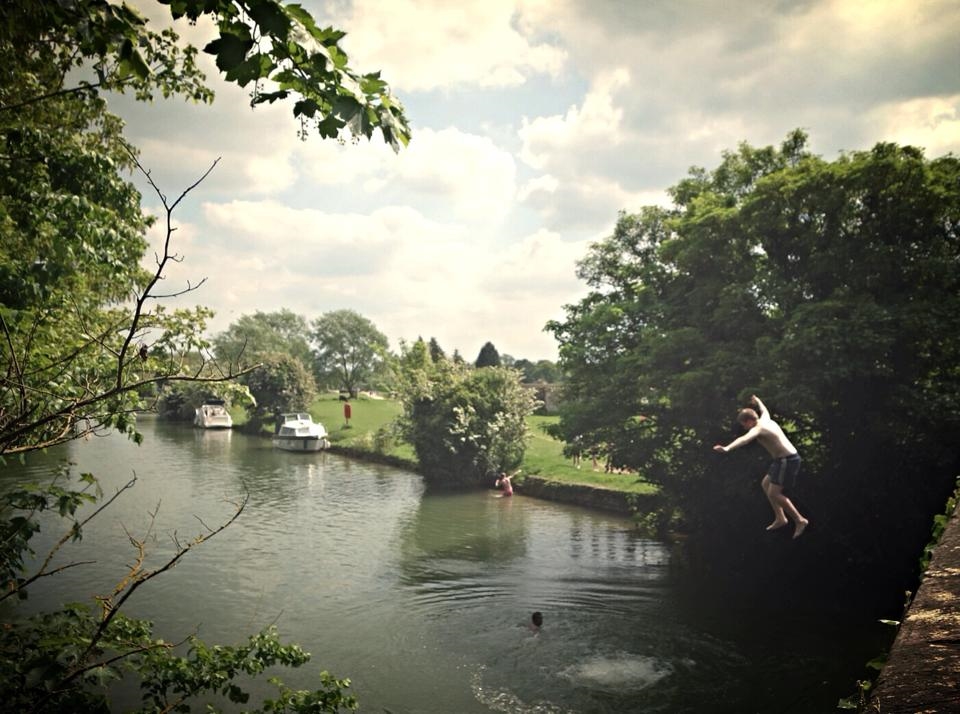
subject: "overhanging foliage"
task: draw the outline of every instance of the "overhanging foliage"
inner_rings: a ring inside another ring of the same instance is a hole
[[[939,510],[960,467],[960,313],[960,160],[951,156],[928,160],[919,149],[882,144],[828,162],[806,151],[804,134],[794,131],[779,148],[740,146],[713,171],[695,170],[671,190],[675,206],[621,215],[613,235],[592,248],[578,269],[593,291],[550,327],[559,341],[568,403],[559,432],[570,440],[580,434],[609,451],[615,464],[635,468],[655,482],[682,513],[698,565],[762,593],[774,587],[805,598],[825,581],[858,594],[868,590],[898,604],[933,514]],[[757,485],[766,456],[751,451],[723,461],[709,447],[732,436],[735,411],[751,393],[760,394],[796,440],[805,460],[802,499],[815,524],[785,561],[762,528],[764,501]]]

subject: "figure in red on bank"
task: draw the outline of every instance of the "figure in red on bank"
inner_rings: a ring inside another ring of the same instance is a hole
[[[800,456],[781,428],[770,416],[769,411],[755,394],[750,400],[754,408],[744,408],[738,412],[738,422],[748,431],[725,446],[718,444],[713,447],[714,451],[725,453],[756,440],[762,445],[772,458],[769,468],[761,483],[774,514],[774,519],[766,530],[771,531],[788,525],[791,519],[794,523],[793,539],[799,537],[809,524],[808,519],[801,515],[789,497],[790,490],[796,487],[801,461]]]
[[[511,482],[511,475],[509,475],[505,472],[501,472],[500,477],[496,480],[495,485],[498,488],[502,488],[503,492],[501,496],[513,496],[513,490]]]

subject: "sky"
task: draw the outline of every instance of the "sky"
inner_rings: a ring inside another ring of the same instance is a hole
[[[319,22],[348,32],[342,43],[356,72],[380,71],[404,106],[414,134],[408,147],[395,154],[382,140],[340,143],[315,136],[301,142],[289,103],[250,109],[248,91],[222,82],[209,56],[200,59],[218,98],[209,107],[172,99],[141,105],[127,98],[111,99],[154,182],[171,203],[218,161],[210,175],[186,195],[174,214],[174,249],[181,260],[168,271],[160,292],[171,293],[207,280],[176,303],[212,307],[211,335],[223,330],[242,315],[288,309],[312,320],[332,310],[351,309],[370,319],[398,350],[401,342],[434,337],[445,351],[473,361],[486,341],[517,359],[557,359],[557,345],[545,326],[587,293],[575,270],[591,244],[611,234],[620,211],[634,212],[649,204],[670,205],[665,191],[695,167],[713,168],[743,141],[755,146],[777,145],[796,127],[808,132],[810,149],[828,160],[887,141],[923,147],[928,159],[960,151],[960,3],[955,0],[628,0],[300,0]],[[182,38],[201,47],[213,36],[210,25],[175,25]],[[132,1],[152,21],[171,24],[155,0]],[[162,203],[142,177],[137,177],[147,211],[160,213]],[[149,235],[155,247],[162,236],[162,221]]]

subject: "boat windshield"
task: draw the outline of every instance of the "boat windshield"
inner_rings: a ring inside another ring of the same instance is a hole
[[[309,413],[289,413],[283,415],[283,419],[285,422],[300,421],[312,421],[312,418]]]

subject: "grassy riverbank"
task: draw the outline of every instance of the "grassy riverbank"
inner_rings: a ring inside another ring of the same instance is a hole
[[[415,455],[410,445],[396,440],[392,435],[389,424],[402,412],[399,402],[389,399],[377,399],[363,395],[351,401],[351,418],[348,425],[344,418],[344,404],[334,395],[323,395],[313,402],[310,411],[314,418],[324,424],[328,431],[331,444],[354,451],[376,454],[411,462],[415,462]],[[519,481],[526,475],[535,475],[548,480],[573,485],[583,485],[637,494],[650,494],[656,491],[655,487],[643,481],[635,474],[604,473],[601,465],[596,472],[587,457],[578,470],[571,460],[562,455],[563,444],[546,433],[542,427],[557,420],[554,416],[531,416],[528,420],[530,435]]]

